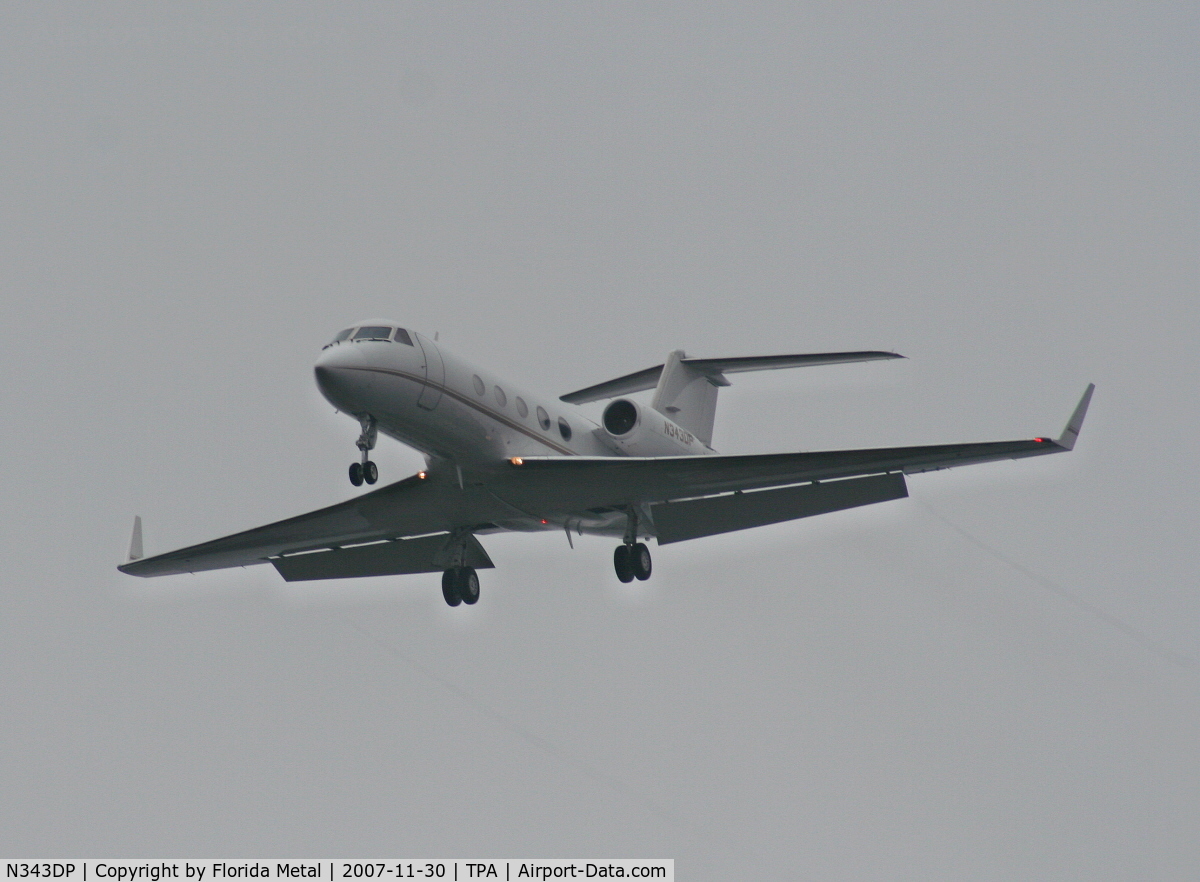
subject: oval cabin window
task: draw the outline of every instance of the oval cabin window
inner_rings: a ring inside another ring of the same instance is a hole
[[[473,383],[476,393],[481,396],[485,394],[485,386],[482,380],[478,375],[473,375]]]
[[[506,395],[503,389],[497,385],[494,388],[494,393],[497,403],[502,407],[506,406],[507,400]]]
[[[560,417],[558,421],[558,427],[561,435],[564,441],[570,441],[572,435],[572,431],[570,426],[565,419]]]
[[[528,408],[524,400],[518,396],[515,400],[515,404],[519,415],[523,418],[528,417]]]
[[[551,423],[550,417],[543,407],[538,406],[536,410],[538,422],[542,429],[547,431],[550,429]]]

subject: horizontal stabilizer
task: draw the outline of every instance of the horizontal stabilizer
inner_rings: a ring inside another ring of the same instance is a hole
[[[882,351],[845,352],[720,358],[680,358],[681,364],[706,377],[716,386],[729,385],[723,374],[732,373],[902,358],[898,353]],[[661,364],[561,396],[560,401],[577,404],[606,399],[656,388],[665,365]]]
[[[651,511],[660,545],[771,524],[906,497],[908,493],[903,474],[892,473],[824,483],[818,483],[653,505]]]
[[[287,582],[343,578],[394,575],[441,571],[446,567],[443,554],[450,539],[449,533],[425,537],[285,556],[270,561]],[[472,535],[466,542],[464,564],[479,569],[493,568],[493,563],[477,540]]]

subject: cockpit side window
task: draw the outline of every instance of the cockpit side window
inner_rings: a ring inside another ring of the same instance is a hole
[[[403,328],[397,328],[395,331],[395,341],[403,343],[410,346],[414,345],[407,331]]]
[[[371,339],[376,340],[387,340],[391,334],[392,328],[388,326],[364,326],[359,328],[352,338],[356,340]]]
[[[349,338],[353,332],[355,328],[347,328],[337,334],[331,343],[337,343],[345,340]]]

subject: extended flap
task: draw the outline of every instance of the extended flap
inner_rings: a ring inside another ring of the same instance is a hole
[[[447,533],[425,537],[287,556],[270,560],[280,574],[287,582],[326,579],[394,575],[440,571],[445,568],[444,553],[450,537]],[[467,543],[464,564],[479,569],[491,568],[495,566],[476,539]]]
[[[775,523],[906,497],[907,489],[903,474],[894,473],[864,477],[652,505],[651,513],[660,545]]]

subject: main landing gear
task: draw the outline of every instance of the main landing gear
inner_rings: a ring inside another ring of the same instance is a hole
[[[619,545],[614,552],[614,566],[618,579],[625,584],[636,579],[644,581],[650,577],[652,570],[652,562],[649,548],[643,543],[639,542],[631,545]]]
[[[614,550],[614,566],[618,579],[623,583],[628,583],[634,580],[645,581],[650,577],[652,570],[652,561],[650,551],[644,543],[637,541],[637,518],[636,509],[632,507],[628,510],[628,520],[624,543]]]
[[[349,479],[354,486],[361,486],[364,481],[369,485],[373,485],[378,479],[378,470],[376,464],[369,459],[369,451],[374,448],[377,438],[377,425],[373,416],[365,414],[359,417],[362,430],[356,444],[361,453],[361,462],[352,463],[349,468]]]
[[[442,576],[442,590],[444,599],[449,606],[455,607],[462,603],[473,605],[478,601],[480,593],[479,580],[475,568],[467,566],[446,568]]]

